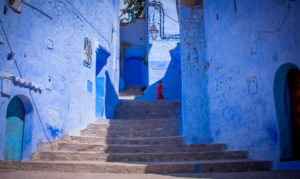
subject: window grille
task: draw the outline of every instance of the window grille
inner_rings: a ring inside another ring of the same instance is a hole
[[[92,49],[91,42],[87,37],[85,38],[84,39],[84,64],[85,66],[90,68],[92,64]]]

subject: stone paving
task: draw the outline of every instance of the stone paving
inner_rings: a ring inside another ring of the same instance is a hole
[[[200,178],[223,179],[254,179],[252,178],[259,179],[300,179],[300,171],[267,171],[245,172],[239,172],[217,173],[190,174],[170,174],[166,175],[152,174],[118,174],[96,173],[68,173],[58,172],[36,171],[14,171],[0,170],[0,178],[3,179],[166,179],[179,178],[177,179],[186,178]]]

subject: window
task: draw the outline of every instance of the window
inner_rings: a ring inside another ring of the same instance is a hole
[[[92,49],[91,42],[87,37],[85,38],[84,39],[84,65],[89,68],[91,67],[92,63]]]

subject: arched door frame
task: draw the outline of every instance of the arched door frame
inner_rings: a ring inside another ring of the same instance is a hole
[[[12,95],[8,101],[3,105],[5,112],[0,115],[1,118],[3,118],[3,122],[2,120],[1,125],[3,124],[5,130],[6,127],[6,121],[7,111],[8,105],[14,97],[18,97],[22,103],[25,111],[24,126],[23,137],[23,141],[25,140],[27,141],[31,141],[32,135],[32,129],[35,118],[34,112],[31,100],[26,96],[22,94],[12,94]],[[26,143],[25,146],[23,142],[23,146],[22,160],[26,160],[30,159],[31,154],[33,149],[32,145],[30,143]],[[5,131],[4,129],[2,134],[2,131],[1,133],[2,137],[1,138],[2,143],[1,141],[2,146],[0,146],[0,159],[4,159],[5,157],[5,150],[4,152],[5,144],[6,135],[5,137]]]
[[[274,101],[275,105],[277,122],[279,138],[278,137],[280,148],[280,158],[293,158],[292,134],[292,133],[290,112],[289,91],[289,89],[287,79],[287,75],[290,71],[298,68],[299,69],[295,64],[289,63],[287,63],[282,65],[276,70],[273,86]]]

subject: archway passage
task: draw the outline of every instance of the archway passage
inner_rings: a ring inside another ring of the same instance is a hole
[[[25,114],[25,110],[23,104],[19,98],[18,97],[14,97],[10,102],[7,109],[6,122],[6,129],[5,136],[6,134],[5,143],[5,160],[11,160],[20,161],[22,158],[23,138],[24,124]]]
[[[300,160],[300,70],[298,69],[294,69],[289,72],[287,76],[289,89],[290,105],[291,121],[292,135],[292,139],[293,149],[294,159]]]

